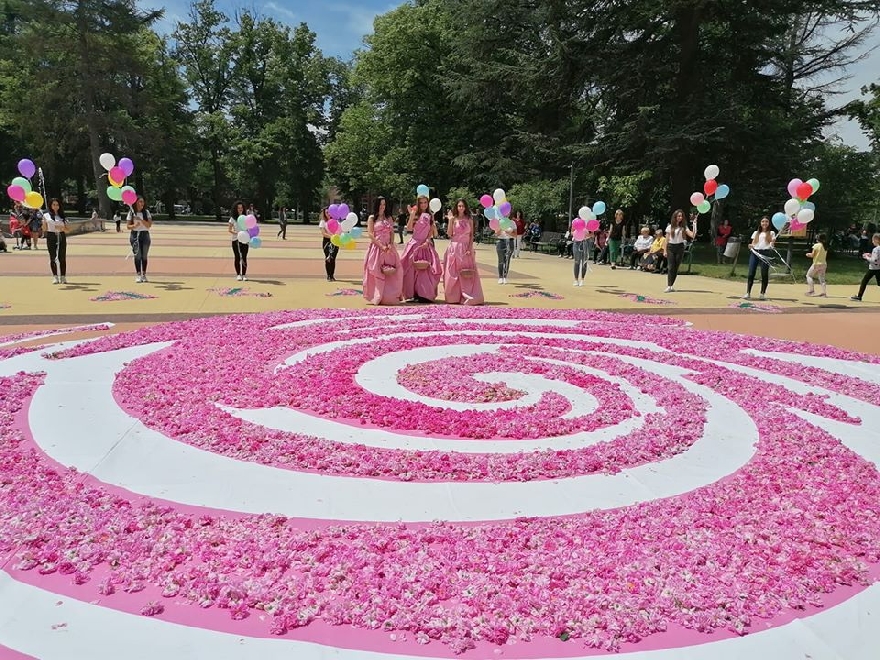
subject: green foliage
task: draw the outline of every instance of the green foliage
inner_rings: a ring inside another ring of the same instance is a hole
[[[507,191],[507,196],[514,210],[522,210],[527,221],[537,220],[541,222],[545,229],[554,230],[559,226],[567,226],[568,221],[567,214],[569,183],[568,179],[554,181],[548,180],[540,180],[514,185]]]
[[[816,205],[816,219],[812,222],[818,227],[829,230],[844,229],[853,224],[860,226],[874,220],[880,207],[880,181],[877,155],[861,152],[838,141],[830,141],[821,145],[809,170],[810,176],[814,176],[822,183],[819,192],[811,199]]]

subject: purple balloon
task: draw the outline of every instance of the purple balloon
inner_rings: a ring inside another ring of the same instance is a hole
[[[337,204],[331,204],[328,208],[328,213],[331,219],[338,219],[338,215],[339,205]]]
[[[260,231],[260,230],[259,226],[255,226],[253,227],[252,227],[247,230],[250,237],[255,237],[259,235]]]
[[[499,205],[499,210],[502,216],[507,217],[509,216],[512,208],[510,203],[506,201]]]
[[[126,177],[131,176],[134,170],[134,166],[133,162],[130,158],[124,157],[117,164],[123,171]]]
[[[18,164],[18,170],[21,175],[29,179],[33,177],[36,171],[36,168],[33,162],[29,159],[21,159]]]
[[[337,219],[342,220],[346,218],[350,211],[349,206],[344,203],[339,205],[338,210],[339,215]]]

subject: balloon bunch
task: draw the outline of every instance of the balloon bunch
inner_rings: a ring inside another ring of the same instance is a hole
[[[730,194],[730,187],[724,184],[719,185],[716,180],[721,171],[717,165],[710,165],[705,168],[704,173],[705,180],[703,193],[695,192],[691,195],[690,200],[691,204],[702,214],[708,213],[711,209],[712,201],[725,199]],[[714,196],[714,200],[709,199]]]
[[[790,232],[798,231],[805,228],[807,224],[815,218],[815,204],[806,200],[819,190],[820,183],[817,179],[813,178],[805,182],[798,178],[793,178],[786,187],[791,198],[784,204],[784,213],[778,212],[772,217],[772,223],[777,230],[781,231],[788,222]]]
[[[579,209],[577,218],[573,219],[571,224],[572,230],[572,238],[576,241],[583,241],[587,232],[595,232],[601,227],[597,217],[606,213],[606,204],[602,201],[596,201],[592,208],[584,206]]]
[[[236,237],[240,244],[247,244],[252,248],[257,249],[262,246],[262,239],[259,238],[260,230],[256,216],[252,214],[240,215],[236,220],[236,228],[239,230]]]
[[[436,213],[440,211],[442,207],[442,201],[438,198],[432,198],[429,202],[429,207],[432,213]],[[430,188],[424,184],[420,184],[416,190],[418,197],[428,197],[430,193]]]
[[[358,221],[358,217],[356,213],[352,212],[347,204],[344,203],[340,204],[331,204],[328,209],[330,219],[326,224],[326,229],[331,235],[330,239],[332,244],[338,247],[351,250],[356,248],[355,240],[361,236],[362,232],[360,228],[355,226]]]
[[[36,172],[36,165],[29,159],[23,159],[18,162],[18,169],[20,176],[14,178],[7,189],[7,193],[12,200],[22,203],[25,207],[33,209],[40,209],[44,203],[44,198],[38,191],[34,191],[30,181]]]
[[[121,159],[117,162],[113,154],[108,153],[104,153],[99,156],[99,161],[101,165],[107,172],[108,181],[110,185],[107,188],[107,195],[112,201],[123,202],[129,206],[133,206],[137,198],[137,193],[133,187],[125,185],[125,180],[134,172],[134,165],[132,159],[125,157]]]
[[[506,194],[503,189],[499,188],[494,191],[493,195],[484,194],[479,200],[484,209],[484,215],[489,221],[490,228],[497,231],[499,228],[504,231],[510,231],[516,228],[513,221],[509,219],[512,208],[510,203],[506,198]]]

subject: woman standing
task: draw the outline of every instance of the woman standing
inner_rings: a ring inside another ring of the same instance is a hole
[[[506,284],[509,271],[510,262],[514,247],[516,225],[505,230],[500,224],[495,231],[496,239],[496,251],[498,263],[499,284]]]
[[[403,273],[403,291],[404,299],[420,302],[432,302],[436,300],[441,276],[441,262],[431,239],[437,238],[437,228],[432,215],[428,209],[429,201],[426,196],[419,196],[415,206],[411,208],[407,229],[413,235],[407,244],[401,257]]]
[[[514,258],[519,258],[521,250],[523,238],[526,232],[526,225],[523,213],[521,210],[517,210],[513,215],[512,219],[516,227],[516,231],[513,255]]]
[[[589,269],[588,263],[592,242],[592,233],[583,231],[584,238],[581,240],[575,240],[575,231],[570,228],[570,232],[572,240],[571,245],[573,260],[574,279],[573,286],[582,287],[584,278]]]
[[[666,229],[666,243],[664,254],[668,264],[666,293],[674,292],[674,284],[676,280],[679,268],[683,260],[686,238],[693,239],[696,234],[696,220],[692,229],[688,228],[683,210],[679,209],[673,212],[670,223]]]
[[[238,238],[239,229],[237,223],[237,218],[245,214],[245,207],[244,203],[240,201],[236,201],[233,205],[230,219],[228,225],[228,233],[232,235],[232,249],[234,257],[234,267],[238,281],[247,281],[247,257],[249,250],[249,244],[240,242]]]
[[[130,231],[130,242],[134,258],[134,263],[137,275],[136,282],[148,282],[147,271],[148,255],[151,243],[150,230],[152,223],[152,217],[147,209],[144,196],[138,196],[127,217],[127,227]]]
[[[618,261],[620,257],[621,244],[625,240],[626,236],[624,220],[624,212],[620,209],[615,210],[615,217],[610,229],[608,236],[609,257],[612,269],[616,269]]]
[[[325,207],[322,211],[321,219],[319,225],[322,235],[322,250],[324,254],[325,269],[328,282],[335,282],[335,275],[336,257],[340,248],[331,242],[332,235],[327,229],[327,224],[330,219],[329,208]]]
[[[769,260],[772,256],[772,250],[775,246],[776,234],[771,228],[771,220],[765,215],[760,222],[759,228],[751,234],[750,255],[747,285],[747,291],[743,299],[751,299],[751,290],[754,283],[756,272],[759,266],[761,270],[761,284],[760,299],[764,301],[769,279]]]
[[[286,240],[287,216],[286,208],[282,206],[279,209],[279,224],[280,228],[278,232],[276,237],[282,237],[283,240]]]
[[[826,234],[818,233],[816,243],[812,246],[812,250],[805,256],[812,259],[812,263],[806,274],[806,278],[809,288],[805,295],[813,296],[815,292],[814,287],[814,277],[818,278],[822,291],[819,297],[827,297],[826,279],[827,263],[827,253],[828,243]]]
[[[384,196],[376,199],[374,214],[367,219],[367,233],[370,243],[364,261],[363,294],[368,303],[376,305],[396,305],[402,301],[403,274],[400,257],[394,244],[394,221]]]
[[[49,210],[42,217],[42,232],[46,238],[47,248],[49,254],[50,266],[53,277],[53,284],[66,284],[66,233],[68,229],[68,224],[60,200],[52,199],[49,205]]]
[[[456,202],[455,214],[450,210],[447,216],[450,229],[450,244],[444,256],[443,278],[444,282],[444,296],[447,303],[473,305],[483,304],[484,296],[476,264],[473,244],[474,240],[474,228],[469,206],[463,198]]]
[[[42,228],[42,215],[39,209],[35,209],[31,215],[28,226],[34,251],[38,249],[38,241],[41,236]]]
[[[717,253],[717,263],[720,264],[724,263],[724,255],[726,248],[732,229],[728,219],[725,218],[716,230],[715,244]]]

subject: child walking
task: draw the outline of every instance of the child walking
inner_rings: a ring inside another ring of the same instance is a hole
[[[812,247],[811,251],[806,254],[807,258],[812,258],[812,266],[807,270],[806,278],[809,288],[805,295],[812,296],[815,294],[814,283],[814,277],[818,278],[822,291],[819,297],[827,297],[826,283],[827,257],[827,248],[828,246],[827,237],[823,232],[817,235],[817,241]]]
[[[872,278],[876,279],[878,286],[880,286],[880,233],[874,233],[872,238],[873,246],[872,252],[861,255],[868,263],[868,270],[865,274],[861,282],[858,294],[850,299],[856,301],[861,301],[866,288]]]

